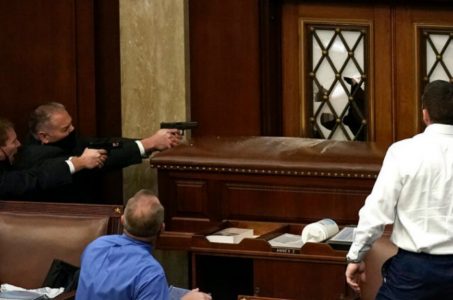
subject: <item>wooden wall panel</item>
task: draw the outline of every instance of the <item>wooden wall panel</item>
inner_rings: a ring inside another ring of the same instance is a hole
[[[353,224],[357,222],[358,212],[370,192],[375,178],[335,178],[312,176],[291,176],[280,174],[270,176],[253,174],[235,175],[229,174],[227,170],[217,173],[185,171],[165,171],[159,170],[159,197],[166,209],[166,218],[167,230],[190,232],[205,229],[208,224],[214,224],[224,220],[239,220],[299,223],[310,223],[326,217],[332,218],[339,224]]]
[[[77,62],[76,37],[77,32],[75,16],[75,1],[71,0],[57,1],[48,0],[28,1],[26,5],[21,1],[11,1],[1,0],[0,5],[0,56],[1,60],[0,83],[0,100],[2,104],[2,115],[11,119],[16,123],[18,133],[22,136],[26,131],[26,118],[33,107],[43,102],[52,100],[63,102],[71,112],[76,114],[77,86],[77,75],[75,71]],[[78,116],[74,114],[76,125]]]
[[[95,84],[96,112],[96,136],[120,136],[122,131],[121,112],[121,88],[120,53],[119,12],[119,0],[99,0],[93,1],[94,17]],[[122,203],[122,169],[105,174],[102,186],[102,194],[105,199],[114,199],[115,203]]]
[[[199,128],[193,131],[194,136],[209,135],[260,135],[261,130],[260,107],[260,84],[259,25],[258,0],[225,1],[221,0],[189,0],[190,55],[191,119],[199,122]]]
[[[94,29],[95,55],[96,111],[97,111],[96,120],[97,134],[101,136],[119,136],[122,130],[121,125],[121,86],[120,53],[119,11],[119,0],[99,0],[93,1],[94,11]]]
[[[340,263],[328,263],[324,261],[322,265],[316,262],[305,262],[260,260],[254,260],[254,286],[259,295],[289,299],[313,299],[322,300],[345,299],[347,292],[347,286],[344,281],[344,274],[345,266]]]
[[[0,0],[0,90],[1,116],[10,119],[15,123],[19,138],[23,139],[27,131],[27,122],[29,113],[35,106],[50,101],[57,101],[64,104],[73,118],[73,122],[79,133],[86,135],[120,136],[121,132],[121,109],[119,39],[119,9],[118,0],[101,0],[97,1],[85,0],[41,0],[19,1]],[[110,177],[99,201],[110,201],[104,199],[115,199],[121,203],[121,171],[107,175]]]
[[[357,217],[357,212],[363,205],[364,200],[368,194],[369,190],[364,191],[339,189],[335,190],[319,187],[302,186],[305,184],[301,179],[298,186],[276,186],[270,183],[262,185],[226,184],[225,188],[227,197],[223,200],[224,210],[224,219],[242,219],[251,220],[292,222],[309,223],[325,218],[327,216],[335,216],[336,222],[343,223],[354,222]]]
[[[394,43],[395,47],[394,57],[395,61],[395,83],[394,87],[395,97],[395,124],[396,140],[399,140],[410,137],[422,131],[423,129],[421,110],[421,95],[423,91],[420,85],[421,82],[420,73],[419,45],[418,28],[426,26],[449,27],[453,27],[453,21],[451,17],[453,12],[453,4],[446,5],[425,5],[416,7],[405,5],[396,6],[394,15],[395,25]]]
[[[119,57],[119,10],[118,1],[106,0],[97,1],[83,0],[34,0],[25,2],[0,0],[0,57],[1,61],[0,68],[0,101],[3,105],[1,116],[12,119],[16,124],[18,133],[22,136],[26,133],[26,123],[28,114],[35,106],[48,101],[58,101],[64,103],[73,117],[75,125],[81,133],[92,135],[119,135],[121,131],[121,103]]]
[[[75,83],[76,87],[75,95],[76,97],[75,101],[76,109],[75,113],[78,132],[84,135],[97,135],[96,118],[99,113],[96,111],[95,84],[95,58],[94,29],[94,16],[93,1],[89,0],[75,0],[75,36],[75,58],[74,65],[71,71],[75,73],[76,79]]]
[[[177,191],[176,202],[177,200],[176,215],[191,215],[199,217],[207,217],[208,204],[207,185],[205,181],[188,181],[178,180],[176,183]]]

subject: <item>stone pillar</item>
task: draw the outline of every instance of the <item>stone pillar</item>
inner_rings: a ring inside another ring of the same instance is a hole
[[[124,137],[138,137],[149,136],[159,129],[159,122],[164,121],[183,121],[187,119],[188,111],[189,84],[188,71],[187,15],[187,0],[120,0],[121,87],[122,105],[122,132]],[[123,198],[127,199],[141,188],[148,188],[158,193],[156,182],[156,171],[150,168],[148,160],[144,160],[142,164],[125,168],[123,172],[124,192]],[[166,270],[169,281],[173,285],[187,286],[187,254],[169,252],[161,253],[157,250],[156,255],[160,259]]]
[[[158,129],[160,121],[171,121],[186,120],[187,111],[186,106],[188,95],[187,57],[186,52],[187,47],[185,30],[186,12],[186,0],[120,0],[121,73],[122,95],[122,126],[123,136],[132,137],[138,137],[150,135]],[[144,161],[140,166],[128,168],[124,171],[124,193],[126,198],[132,195],[137,189],[146,187],[155,190],[155,177],[154,171],[150,170],[148,162]]]

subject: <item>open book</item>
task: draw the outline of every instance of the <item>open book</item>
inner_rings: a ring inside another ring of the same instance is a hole
[[[206,237],[210,242],[217,243],[230,243],[235,244],[240,243],[241,240],[245,238],[255,238],[253,229],[243,228],[229,227],[216,232],[210,235],[206,236]]]
[[[353,241],[353,237],[355,226],[347,226],[342,229],[335,235],[329,239],[328,238],[327,243],[331,245],[334,249],[344,250],[348,250],[351,245]]]

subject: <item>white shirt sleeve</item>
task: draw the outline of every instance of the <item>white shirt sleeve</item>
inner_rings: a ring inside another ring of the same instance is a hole
[[[70,157],[66,160],[64,161],[68,164],[70,171],[70,173],[73,174],[75,173],[75,169],[74,165],[71,161],[72,157]]]
[[[392,146],[387,153],[380,172],[371,193],[367,198],[364,205],[359,212],[359,222],[357,227],[354,231],[354,240],[347,255],[348,259],[361,261],[368,251],[373,243],[381,236],[387,224],[393,224],[395,219],[396,207],[402,186],[402,182],[398,167],[398,159],[394,154]]]
[[[142,143],[140,142],[142,141],[137,140],[135,141],[138,146],[139,149],[142,157],[146,157],[146,152],[144,147]]]

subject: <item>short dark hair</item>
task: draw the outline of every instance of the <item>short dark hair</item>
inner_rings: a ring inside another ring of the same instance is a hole
[[[146,189],[142,189],[136,193],[133,197],[129,199],[126,205],[124,213],[124,229],[129,233],[137,237],[150,238],[156,237],[164,221],[164,209],[160,202],[155,200],[157,197],[150,191]]]
[[[40,129],[41,130],[43,125],[49,121],[52,115],[56,112],[67,110],[63,104],[56,102],[50,102],[45,104],[40,105],[34,109],[30,115],[28,123],[29,129],[32,134],[36,135]]]
[[[422,98],[422,102],[423,108],[427,110],[432,123],[437,123],[444,124],[453,125],[453,84],[449,82],[441,80],[435,80],[435,81],[428,83],[425,88]]]
[[[0,118],[0,146],[5,146],[6,142],[8,137],[7,132],[10,129],[14,129],[14,126],[12,122],[6,119],[2,118]]]

